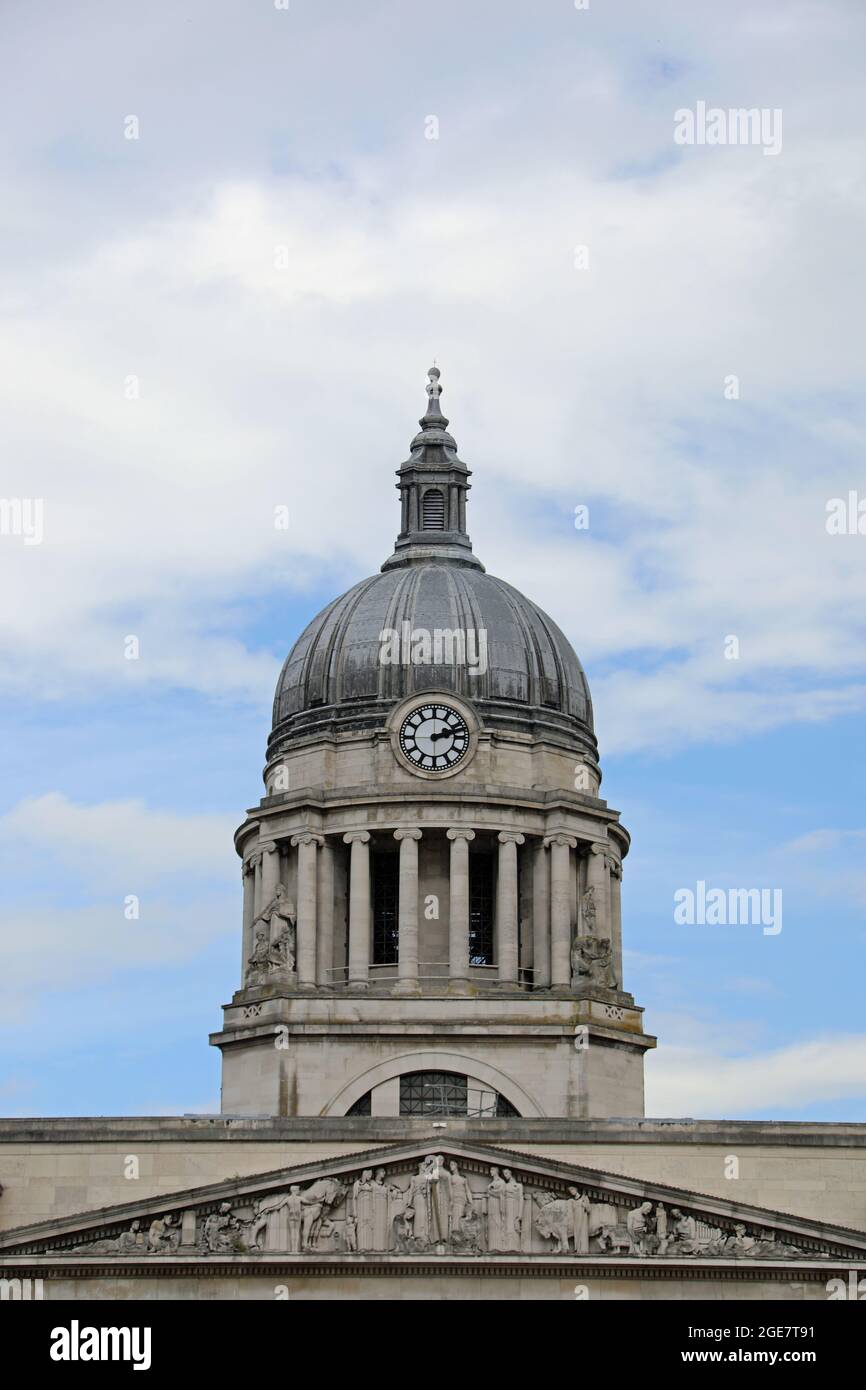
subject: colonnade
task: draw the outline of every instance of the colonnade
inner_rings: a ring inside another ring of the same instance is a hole
[[[586,842],[564,831],[531,838],[532,889],[531,914],[533,988],[568,989],[572,976],[572,939],[577,913],[573,854],[586,856],[585,893],[592,889],[593,935],[610,941],[615,978],[621,983],[621,864],[608,842]],[[297,985],[303,991],[333,984],[335,838],[310,830],[294,834],[287,843],[297,850],[296,953]],[[371,917],[370,832],[355,829],[339,837],[348,848],[348,966],[345,978],[350,992],[363,992],[369,987],[371,960]],[[477,833],[471,827],[448,828],[449,867],[448,992],[465,995],[470,986],[470,845]],[[496,973],[500,986],[517,988],[520,983],[518,849],[528,838],[521,832],[504,830],[497,835],[496,903]],[[399,848],[398,966],[394,992],[411,996],[422,992],[419,965],[419,827],[394,829]],[[260,842],[243,863],[243,970],[252,955],[255,919],[274,898],[280,881],[280,844],[273,840]]]

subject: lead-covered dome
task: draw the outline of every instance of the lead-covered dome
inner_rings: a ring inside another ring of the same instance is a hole
[[[464,522],[470,471],[457,455],[457,446],[439,409],[439,372],[432,368],[427,389],[430,403],[407,460],[398,471],[403,524],[393,553],[377,575],[365,579],[326,607],[304,630],[286,660],[276,687],[271,747],[330,726],[368,727],[385,722],[395,702],[426,689],[452,692],[472,701],[484,722],[558,735],[594,754],[591,701],[586,676],[569,641],[549,615],[506,582],[487,574],[473,553]]]

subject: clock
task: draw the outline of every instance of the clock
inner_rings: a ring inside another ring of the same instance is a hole
[[[451,705],[439,702],[432,702],[415,707],[402,722],[399,729],[399,746],[404,756],[413,767],[427,773],[450,772],[465,758],[470,746],[470,730],[463,716]]]

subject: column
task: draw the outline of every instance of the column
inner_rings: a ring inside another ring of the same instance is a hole
[[[469,991],[469,842],[475,838],[475,832],[470,829],[452,827],[446,833],[450,842],[449,911],[449,994],[464,995]]]
[[[261,902],[256,911],[262,912],[275,897],[277,885],[279,881],[279,852],[275,841],[267,841],[258,846],[262,856],[260,883],[260,890]]]
[[[297,880],[297,951],[296,968],[299,988],[308,990],[315,989],[316,976],[317,870],[317,852],[323,836],[307,830],[292,837],[291,844],[298,849]]]
[[[518,894],[517,871],[517,845],[524,843],[524,836],[516,832],[504,831],[498,835],[499,845],[497,883],[496,918],[497,953],[499,984],[507,988],[518,987]]]
[[[548,853],[545,842],[539,839],[535,847],[533,861],[533,972],[532,979],[534,988],[549,988],[551,981],[550,946],[550,894]]]
[[[335,981],[333,973],[334,905],[334,847],[328,839],[324,838],[318,858],[319,862],[319,871],[317,917],[317,979],[320,987],[331,987]]]
[[[243,987],[249,960],[252,955],[254,946],[254,935],[256,870],[252,857],[242,864],[243,907],[242,952],[241,987]]]
[[[570,853],[578,845],[575,838],[563,833],[551,835],[545,842],[550,848],[550,925],[551,982],[552,988],[569,988],[571,981],[571,965],[572,887]]]
[[[418,845],[422,832],[418,829],[397,829],[393,835],[400,845],[398,903],[398,978],[395,993],[415,995],[419,993],[418,946]]]
[[[608,846],[602,842],[591,844],[587,861],[587,890],[592,889],[595,921],[593,933],[598,939],[610,940],[610,904],[608,858]],[[584,931],[588,930],[584,924]]]
[[[609,880],[610,898],[610,926],[611,950],[613,969],[618,988],[622,988],[623,975],[622,970],[622,941],[621,896],[622,863],[610,855],[608,861],[610,876]]]
[[[254,905],[254,922],[262,910],[261,872],[262,856],[260,852],[256,849],[250,857],[248,861],[252,870],[254,882],[254,889],[253,893]]]
[[[344,834],[343,841],[351,846],[349,885],[349,959],[348,982],[350,990],[360,991],[368,989],[369,979],[370,939],[370,898],[369,833],[364,830]]]

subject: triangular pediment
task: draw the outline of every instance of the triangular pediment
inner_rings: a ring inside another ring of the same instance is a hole
[[[444,1139],[436,1144],[416,1142],[374,1149],[103,1208],[0,1233],[0,1267],[90,1265],[165,1267],[217,1261],[251,1269],[272,1261],[369,1263],[449,1257],[511,1264],[543,1260],[638,1263],[646,1267],[677,1263],[794,1266],[866,1262],[866,1233],[665,1185],[488,1145]]]

